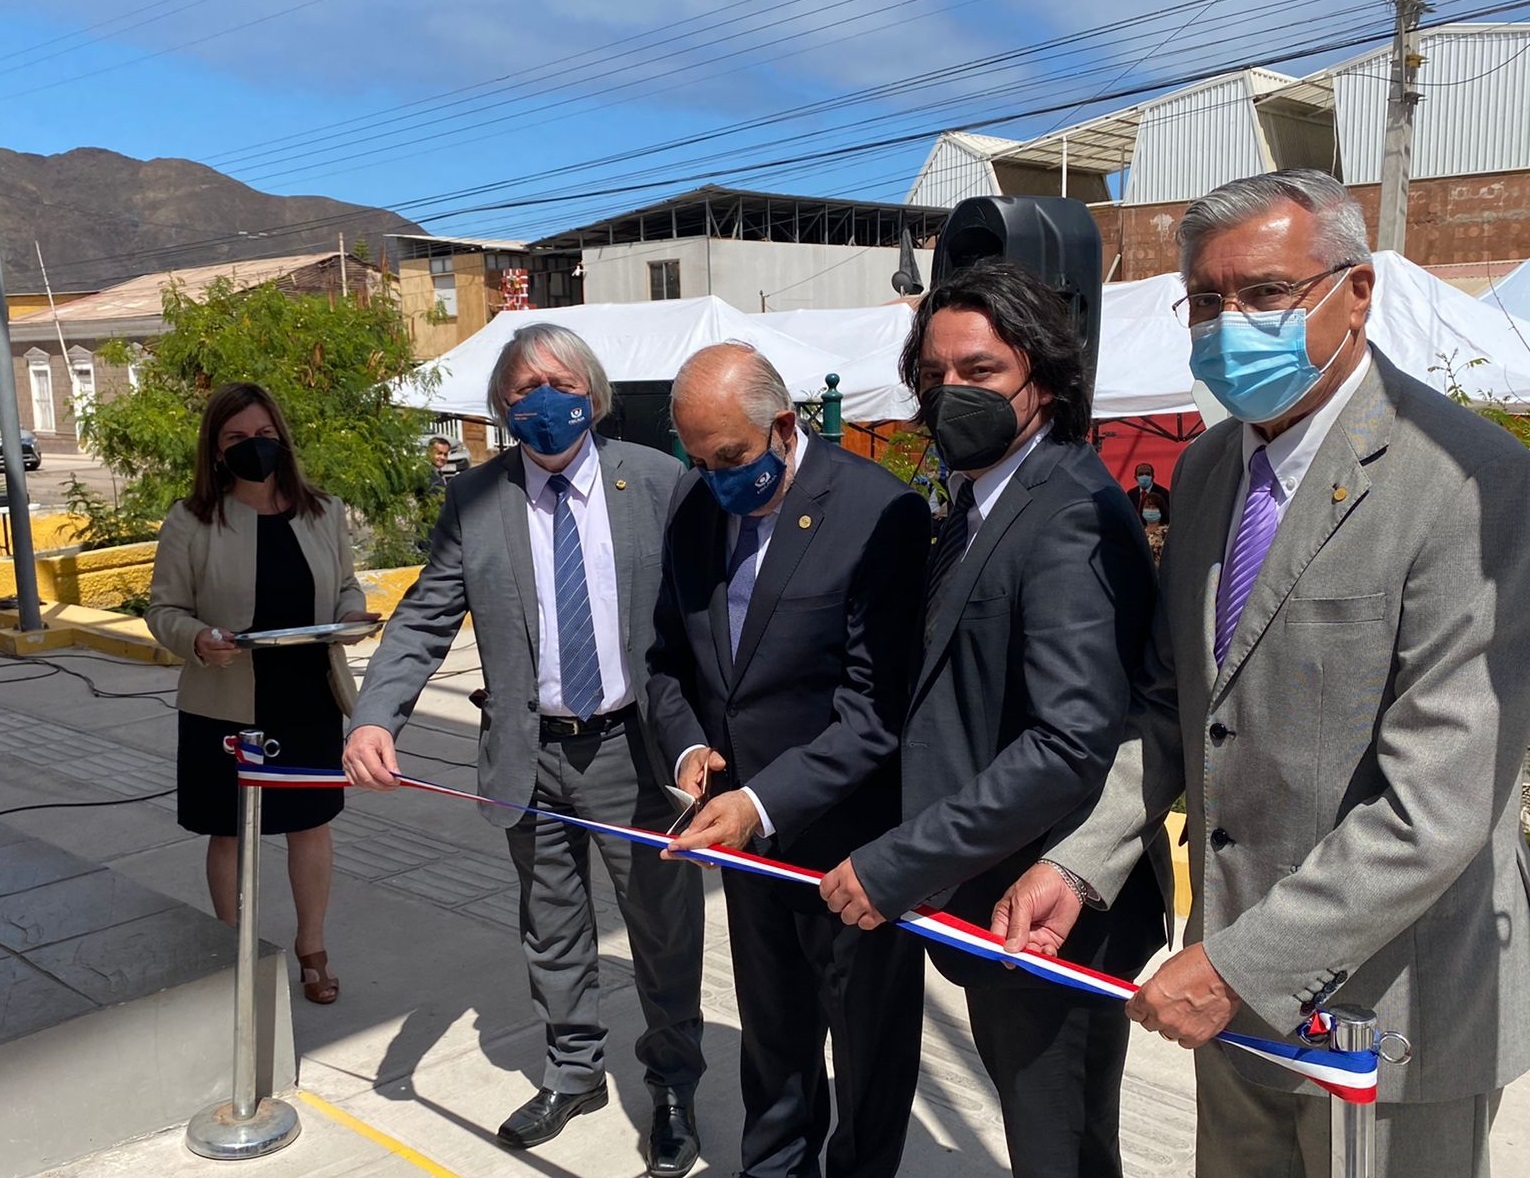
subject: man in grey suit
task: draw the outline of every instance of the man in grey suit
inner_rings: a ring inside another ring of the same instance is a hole
[[[1159,606],[1132,717],[1142,743],[1126,745],[1099,804],[1047,854],[1110,902],[1146,835],[1185,791],[1194,900],[1184,947],[1128,1003],[1131,1018],[1196,1052],[1200,1175],[1328,1175],[1329,1104],[1286,1072],[1208,1041],[1221,1030],[1286,1039],[1338,994],[1412,1040],[1413,1062],[1381,1068],[1377,1131],[1381,1175],[1487,1175],[1487,1135],[1504,1085],[1530,1067],[1530,876],[1518,827],[1518,782],[1530,726],[1530,512],[1530,455],[1512,436],[1399,371],[1365,341],[1374,280],[1360,208],[1323,172],[1285,171],[1232,182],[1191,205],[1179,228],[1193,369],[1233,415],[1186,450],[1174,479],[1176,523],[1162,556]],[[1038,864],[1000,900],[993,927],[1013,945],[1055,951],[1081,906],[1057,870]]]
[[[397,770],[393,741],[466,616],[471,611],[487,690],[481,718],[479,790],[487,798],[613,824],[665,829],[674,813],[653,772],[643,709],[666,509],[682,470],[674,458],[651,449],[598,437],[590,427],[611,408],[611,387],[598,360],[577,334],[551,324],[535,324],[519,330],[501,354],[490,379],[490,411],[505,418],[521,445],[449,482],[427,564],[393,616],[363,684],[343,762],[354,784],[388,789]],[[501,1125],[497,1140],[510,1150],[531,1147],[556,1136],[572,1116],[606,1105],[605,1030],[599,1019],[596,928],[589,884],[589,833],[545,815],[483,805],[484,818],[505,829],[519,879],[521,936],[533,1002],[547,1029],[547,1059],[540,1091]],[[649,1173],[664,1178],[685,1174],[698,1158],[693,1094],[702,1071],[700,993],[703,905],[699,871],[661,863],[656,852],[611,836],[594,835],[627,926],[646,1029],[635,1045],[654,1104],[646,1157]]]

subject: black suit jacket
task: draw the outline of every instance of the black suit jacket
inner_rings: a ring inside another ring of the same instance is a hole
[[[694,470],[677,487],[665,535],[661,588],[655,615],[655,642],[649,652],[649,716],[669,775],[678,756],[692,744],[710,745],[727,758],[729,773],[711,788],[752,787],[777,831],[770,851],[799,865],[825,869],[899,821],[898,736],[905,710],[930,532],[928,504],[883,469],[824,441],[811,441],[785,497],[755,584],[735,661],[731,655],[726,595],[727,517]],[[803,902],[822,908],[818,897],[804,887]]]
[[[985,928],[1002,893],[1039,857],[1053,827],[1098,797],[1123,735],[1131,677],[1140,665],[1156,591],[1147,541],[1125,496],[1087,443],[1056,443],[1047,438],[1020,465],[954,572],[915,681],[903,739],[904,823],[851,856],[860,882],[880,911],[891,918],[926,900]],[[1165,904],[1146,860],[1109,912],[1085,910],[1063,955],[1111,972],[1134,973],[1165,939]],[[935,948],[931,954],[943,973],[961,985],[1030,984],[1027,975],[953,951]],[[1160,834],[1160,861],[1167,866],[1167,845]]]

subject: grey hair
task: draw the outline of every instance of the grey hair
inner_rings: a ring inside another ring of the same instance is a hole
[[[558,364],[583,380],[591,397],[594,421],[598,422],[610,413],[613,397],[612,386],[601,362],[586,342],[574,331],[557,324],[538,322],[520,328],[503,348],[495,363],[488,382],[487,403],[490,417],[498,421],[504,412],[503,393],[511,371],[520,363],[534,364],[536,357],[541,356]]]
[[[429,439],[427,445],[432,446],[439,444],[444,444],[450,449],[453,444],[452,440],[446,436],[441,434],[434,434]]]
[[[1371,261],[1363,211],[1345,187],[1331,175],[1315,169],[1289,169],[1232,180],[1190,204],[1177,227],[1181,275],[1187,277],[1204,238],[1267,213],[1283,202],[1291,202],[1313,214],[1316,220],[1315,260],[1327,266]]]
[[[691,370],[703,357],[724,349],[741,354],[746,360],[746,377],[736,388],[736,398],[751,423],[767,431],[781,413],[796,410],[793,401],[783,378],[770,360],[753,346],[743,341],[731,340],[704,348],[690,356],[681,366],[673,380],[671,404],[680,399],[680,390],[689,377]]]

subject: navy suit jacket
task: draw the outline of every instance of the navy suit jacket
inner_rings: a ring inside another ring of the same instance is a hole
[[[858,877],[875,906],[890,918],[926,900],[987,929],[994,906],[1010,884],[1039,858],[1052,828],[1098,798],[1123,735],[1132,675],[1140,667],[1154,602],[1154,573],[1145,537],[1125,496],[1087,442],[1058,443],[1048,437],[1020,465],[956,566],[915,680],[902,748],[904,822],[851,857]],[[1114,973],[1135,973],[1165,940],[1167,844],[1160,831],[1156,858],[1159,884],[1147,860],[1109,912],[1085,910],[1064,948],[1064,956]],[[931,955],[944,974],[962,985],[1029,985],[1028,975],[951,950],[934,949]]]
[[[681,478],[666,529],[648,684],[649,715],[663,760],[659,772],[669,775],[678,756],[691,745],[706,744],[722,753],[730,769],[712,790],[750,786],[769,814],[777,833],[767,851],[800,865],[825,869],[899,820],[898,737],[906,705],[930,531],[926,501],[875,464],[818,439],[809,444],[784,499],[752,593],[736,659],[732,657],[727,605],[727,517],[695,470]],[[803,902],[823,908],[813,889],[803,888]]]

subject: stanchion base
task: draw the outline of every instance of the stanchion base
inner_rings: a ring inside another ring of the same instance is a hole
[[[186,1129],[186,1147],[197,1155],[214,1160],[237,1160],[263,1156],[280,1150],[298,1137],[302,1126],[292,1105],[273,1098],[260,1099],[253,1118],[241,1122],[234,1119],[232,1102],[209,1106],[194,1116]]]

